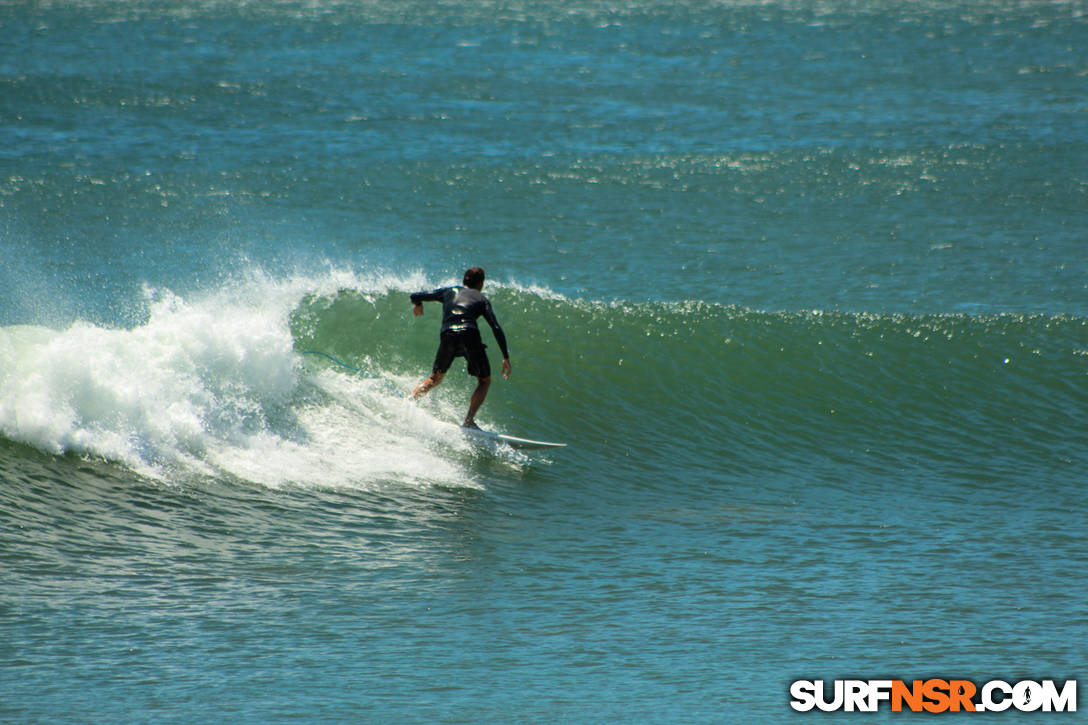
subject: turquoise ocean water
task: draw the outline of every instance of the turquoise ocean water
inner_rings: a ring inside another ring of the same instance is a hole
[[[789,709],[791,680],[852,678],[1083,679],[1088,677],[1088,9],[1084,1],[800,2],[196,0],[0,2],[0,719],[6,722],[773,723],[832,718]],[[457,281],[471,264],[488,269],[487,291],[510,340],[514,376],[494,383],[479,422],[495,430],[570,443],[555,453],[472,446],[457,430],[472,383],[459,369],[418,405],[404,397],[430,369],[439,310],[413,319],[407,293]],[[1073,722],[1077,714],[1032,715],[1032,722]],[[917,720],[885,711],[866,721]]]

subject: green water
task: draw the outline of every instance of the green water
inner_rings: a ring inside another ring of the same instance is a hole
[[[858,678],[1076,679],[1086,659],[1085,469],[1088,462],[1087,46],[1081,3],[616,3],[92,2],[8,3],[0,11],[0,454],[0,720],[15,722],[792,722],[791,680]],[[491,430],[569,443],[562,451],[535,453],[473,444],[456,430],[475,382],[457,368],[420,404],[405,399],[433,361],[438,316],[412,317],[408,294],[454,282],[477,263],[510,343],[513,377],[495,381],[478,420]]]

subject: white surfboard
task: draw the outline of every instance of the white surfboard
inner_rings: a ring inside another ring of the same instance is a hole
[[[522,438],[475,428],[468,428],[462,426],[461,430],[472,437],[506,443],[515,448],[553,448],[566,447],[567,444],[563,443],[540,441]]]

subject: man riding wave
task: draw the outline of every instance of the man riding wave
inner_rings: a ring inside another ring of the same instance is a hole
[[[478,378],[477,386],[471,397],[468,410],[462,426],[476,428],[475,415],[484,402],[490,385],[491,375],[490,363],[477,324],[477,319],[482,316],[489,324],[502,353],[502,372],[504,379],[508,379],[512,371],[505,335],[495,316],[490,302],[482,292],[486,272],[480,267],[472,267],[465,272],[462,286],[453,286],[412,294],[413,314],[418,317],[423,315],[423,301],[438,301],[443,303],[443,315],[439,346],[435,358],[431,375],[420,383],[412,394],[412,400],[417,399],[442,382],[455,357],[465,357],[469,374]]]

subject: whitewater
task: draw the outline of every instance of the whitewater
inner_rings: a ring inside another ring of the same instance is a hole
[[[349,288],[361,295],[390,293],[380,282],[332,272],[326,278],[273,281],[260,277],[190,302],[166,291],[147,289],[147,322],[133,329],[112,329],[81,322],[63,330],[20,325],[0,330],[0,353],[5,373],[0,384],[0,428],[5,436],[51,453],[84,455],[124,464],[139,473],[169,480],[194,476],[224,475],[267,485],[368,486],[390,481],[414,484],[474,485],[449,458],[449,450],[470,453],[470,444],[451,433],[449,424],[407,402],[403,390],[413,375],[385,371],[345,376],[334,366],[319,370],[297,350],[289,325],[291,313],[303,296]],[[428,452],[443,444],[448,456]]]

